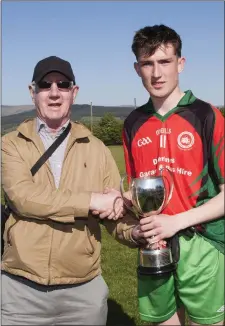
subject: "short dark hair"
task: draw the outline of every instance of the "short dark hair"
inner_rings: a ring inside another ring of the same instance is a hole
[[[137,31],[133,39],[132,50],[137,59],[141,55],[147,56],[151,56],[156,50],[158,48],[163,44],[164,46],[170,43],[174,46],[175,54],[179,57],[181,57],[181,53],[182,43],[180,36],[174,30],[167,26],[163,25],[156,25],[152,26],[147,26]]]

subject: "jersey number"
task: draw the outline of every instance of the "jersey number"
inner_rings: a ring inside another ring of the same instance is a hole
[[[166,148],[166,135],[160,135],[160,148]]]

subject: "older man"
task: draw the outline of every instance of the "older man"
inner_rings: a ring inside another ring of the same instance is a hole
[[[118,189],[120,178],[118,170],[109,150],[82,125],[77,122],[70,122],[71,107],[79,89],[75,82],[75,78],[70,63],[60,58],[52,56],[41,60],[35,67],[31,84],[29,87],[32,99],[36,107],[37,118],[24,121],[16,130],[4,136],[2,140],[2,182],[8,205],[11,212],[5,226],[4,239],[4,251],[2,259],[2,324],[7,325],[50,325],[54,324],[81,325],[105,325],[107,316],[107,304],[108,288],[101,275],[100,260],[101,241],[99,221],[92,213],[99,212],[102,218],[107,217],[106,225],[111,233],[117,233],[118,239],[126,236],[131,245],[130,230],[136,224],[129,219],[122,224],[108,219],[121,217],[122,206],[120,197],[113,210],[113,203],[120,195],[117,190],[109,190],[103,194],[105,188]],[[41,166],[35,175],[32,172],[32,167],[40,157],[65,130],[71,125],[69,133],[47,162]]]

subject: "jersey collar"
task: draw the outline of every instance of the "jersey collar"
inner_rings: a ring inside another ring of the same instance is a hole
[[[193,94],[191,90],[188,90],[184,92],[185,94],[180,100],[177,105],[177,106],[170,110],[164,117],[169,114],[169,115],[177,109],[181,107],[187,106],[193,103],[196,99],[196,98]],[[149,100],[144,107],[144,111],[150,113],[154,113],[152,114],[158,115],[158,113],[156,113],[151,98]]]

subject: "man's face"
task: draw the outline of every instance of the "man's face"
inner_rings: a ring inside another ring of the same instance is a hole
[[[163,45],[156,50],[154,54],[148,57],[142,56],[139,57],[137,62],[134,65],[136,71],[141,78],[144,86],[149,93],[151,97],[156,98],[162,98],[166,97],[171,94],[178,85],[179,80],[178,75],[183,70],[185,59],[183,58],[178,58],[175,54],[174,48],[172,44]]]
[[[33,87],[29,87],[33,101],[37,109],[38,116],[47,123],[51,123],[59,125],[63,125],[68,119],[70,115],[71,111],[71,106],[73,103],[78,91],[78,86],[74,85],[68,88],[61,88],[57,86],[57,82],[68,82],[68,79],[63,75],[59,73],[55,72],[51,72],[44,77],[37,85]],[[51,82],[50,88],[44,88],[44,82]]]

